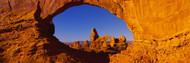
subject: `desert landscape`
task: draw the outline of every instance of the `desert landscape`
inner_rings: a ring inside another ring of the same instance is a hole
[[[190,0],[0,0],[0,63],[190,63],[190,16]],[[134,36],[134,41],[130,42],[130,44],[126,43],[126,39],[123,35],[118,38],[107,36],[99,36],[95,28],[92,28],[90,37],[90,41],[85,41],[81,45],[78,40],[72,45],[67,45],[61,42],[53,35],[55,32],[55,28],[52,19],[57,15],[63,12],[67,9],[74,6],[84,5],[83,4],[91,5],[100,7],[106,9],[118,17],[122,19],[126,22],[128,27]],[[111,39],[108,44],[107,39]]]
[[[120,38],[116,38],[108,36],[99,36],[95,28],[92,28],[90,38],[91,41],[90,44],[88,40],[85,40],[85,41],[80,43],[79,41],[74,42],[74,44],[70,43],[64,43],[67,44],[72,48],[79,50],[90,52],[103,53],[107,55],[110,54],[115,54],[121,52],[121,51],[126,49],[128,45],[126,42],[126,38],[123,36],[118,37]],[[109,38],[110,40],[109,42],[107,41]],[[82,45],[80,44],[82,43]]]

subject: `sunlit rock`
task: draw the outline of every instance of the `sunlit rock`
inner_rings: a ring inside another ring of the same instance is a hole
[[[126,42],[126,38],[123,36],[121,36],[117,39],[119,39],[119,42]]]
[[[85,40],[82,46],[83,49],[84,47],[84,49],[89,47],[89,43],[88,40]]]
[[[79,41],[76,41],[72,47],[76,49],[81,49],[81,45],[80,45]]]
[[[91,42],[93,43],[99,36],[95,28],[92,28],[90,38]]]

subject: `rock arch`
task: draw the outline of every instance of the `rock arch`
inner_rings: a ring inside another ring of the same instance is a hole
[[[0,56],[0,61],[13,63],[9,60],[16,62],[22,62],[26,63],[31,62],[46,62],[50,61],[59,62],[66,62],[67,58],[69,58],[68,62],[94,62],[87,59],[79,59],[77,53],[71,52],[77,50],[73,50],[61,43],[54,37],[52,35],[54,32],[54,26],[51,21],[54,16],[62,12],[68,8],[77,5],[86,4],[98,6],[104,8],[108,10],[113,14],[124,20],[128,25],[129,29],[133,32],[135,41],[141,41],[139,42],[133,42],[133,47],[128,47],[126,56],[121,56],[125,58],[116,59],[112,60],[112,58],[117,57],[121,57],[118,55],[111,57],[110,61],[114,62],[120,60],[128,62],[135,62],[133,59],[140,62],[156,62],[158,61],[163,62],[167,62],[171,60],[180,61],[175,59],[176,58],[184,58],[180,60],[187,60],[188,60],[189,54],[188,42],[189,38],[190,18],[189,13],[190,9],[189,4],[190,4],[189,0],[161,0],[157,1],[153,0],[1,0],[0,3]],[[108,60],[97,59],[101,62],[103,60],[108,62]],[[184,53],[188,55],[183,57],[182,57]],[[168,53],[172,51],[172,53],[168,55],[166,54]],[[150,53],[143,54],[145,51]],[[178,52],[180,51],[185,51],[182,53]],[[166,59],[163,55],[167,55]],[[127,56],[135,56],[131,58]],[[138,49],[135,51],[132,49]],[[88,55],[84,56],[82,57],[87,57]],[[176,55],[175,58],[172,55]],[[56,57],[58,59],[52,59]],[[163,51],[167,53],[162,53]],[[186,49],[179,49],[184,48]],[[27,59],[29,60],[22,60]]]

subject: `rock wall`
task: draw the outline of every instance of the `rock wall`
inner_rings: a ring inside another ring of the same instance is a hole
[[[93,5],[101,7],[108,10],[113,14],[122,19],[126,22],[130,30],[133,32],[135,41],[138,41],[131,44],[134,46],[129,46],[126,51],[122,55],[122,53],[110,58],[111,63],[116,61],[111,58],[120,58],[116,56],[124,57],[117,60],[124,59],[128,60],[127,62],[168,62],[172,60],[175,60],[174,62],[188,62],[190,57],[189,50],[189,42],[190,36],[189,38],[190,20],[190,0],[0,0],[0,62],[19,62],[23,63],[34,62],[89,62],[96,62],[91,60],[97,57],[89,58],[86,57],[90,56],[94,55],[83,55],[81,56],[87,59],[80,59],[80,53],[74,53],[75,50],[71,49],[65,45],[61,43],[53,36],[54,32],[54,25],[52,22],[52,18],[65,10],[70,7],[85,4]],[[104,59],[98,58],[99,62],[108,62],[109,60],[105,57]],[[181,58],[176,60],[176,59],[174,58]],[[135,55],[140,54],[142,55]]]

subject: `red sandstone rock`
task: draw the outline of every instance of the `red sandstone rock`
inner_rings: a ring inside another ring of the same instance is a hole
[[[117,39],[119,39],[119,42],[126,42],[126,38],[123,36],[121,36]]]
[[[105,36],[101,36],[99,37],[90,44],[90,49],[91,49],[97,52],[103,51],[107,53],[118,52],[122,50],[125,50],[127,47],[127,45],[125,41],[126,41],[125,37],[123,36],[120,37],[119,40],[114,38],[115,37]],[[110,43],[107,42],[108,39],[110,39]],[[96,34],[98,34],[97,31]]]
[[[88,40],[85,40],[82,46],[83,49],[84,47],[84,49],[89,47],[89,43]]]
[[[93,43],[99,36],[95,28],[92,28],[90,38],[91,42]]]
[[[79,41],[76,41],[72,47],[76,49],[81,49],[81,45],[80,45]]]

